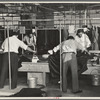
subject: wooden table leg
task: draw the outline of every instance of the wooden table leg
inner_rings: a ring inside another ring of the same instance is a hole
[[[46,86],[46,74],[47,73],[43,72],[43,85]]]
[[[27,83],[28,85],[29,74],[27,71]]]

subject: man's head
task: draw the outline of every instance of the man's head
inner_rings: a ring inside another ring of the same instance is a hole
[[[13,31],[13,35],[17,36],[18,38],[19,33],[19,29],[18,28],[14,30]]]
[[[82,37],[82,33],[83,35],[84,33],[83,29],[78,29],[77,32],[78,37],[82,38],[80,37]]]

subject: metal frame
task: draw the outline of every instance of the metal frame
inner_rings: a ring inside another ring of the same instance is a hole
[[[9,26],[7,21],[7,31],[8,43],[8,54],[9,66],[9,87],[11,90],[11,64],[10,55],[10,51],[9,38]]]

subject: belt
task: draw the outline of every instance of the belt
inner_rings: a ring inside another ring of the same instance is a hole
[[[66,53],[75,54],[77,54],[75,52],[64,52],[60,54]]]

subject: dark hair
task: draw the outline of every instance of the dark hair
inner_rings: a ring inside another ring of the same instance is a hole
[[[78,29],[77,32],[77,34],[81,32],[85,33],[84,32],[83,29]]]
[[[67,40],[71,39],[75,40],[76,39],[72,36],[68,36]]]

